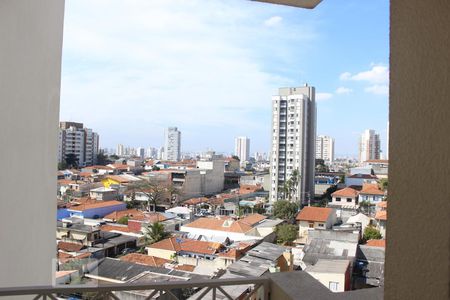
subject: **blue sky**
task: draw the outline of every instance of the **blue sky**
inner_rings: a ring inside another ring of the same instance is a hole
[[[243,0],[68,0],[66,4],[60,119],[82,122],[99,133],[101,147],[114,148],[119,143],[136,147],[162,146],[164,127],[177,126],[182,133],[182,151],[198,151],[213,149],[219,152],[233,152],[234,137],[246,135],[251,139],[251,152],[268,152],[270,145],[271,97],[281,86],[299,86],[306,82],[316,87],[318,107],[317,133],[333,136],[336,140],[336,154],[341,155],[357,154],[359,134],[366,128],[376,129],[381,135],[384,150],[388,112],[388,17],[388,0],[326,0],[312,11]]]

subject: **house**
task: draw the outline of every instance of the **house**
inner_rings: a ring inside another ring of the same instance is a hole
[[[57,221],[57,226],[56,233],[57,239],[66,242],[88,246],[92,246],[100,237],[100,228],[87,225],[85,225],[82,223],[73,223],[66,221]]]
[[[259,277],[266,273],[279,272],[287,272],[293,270],[293,257],[292,252],[288,248],[265,242],[263,242],[247,252],[241,259],[230,265],[227,269],[230,273],[245,277]]]
[[[193,214],[191,209],[190,209],[186,207],[177,206],[169,209],[165,211],[165,213],[169,213],[174,215],[182,219],[187,220],[191,219]]]
[[[308,237],[308,233],[310,230],[321,229],[319,230],[329,229],[333,226],[336,221],[336,215],[335,210],[331,208],[313,207],[303,207],[303,209],[297,214],[296,219],[297,223],[299,226],[299,237],[297,242],[302,244],[306,243]]]
[[[360,237],[359,231],[353,232],[330,230],[314,230],[309,232],[307,243],[302,250],[303,252],[303,257],[302,259],[304,266],[315,265],[319,259],[344,260],[352,262],[354,261],[357,253],[357,249]]]
[[[142,179],[132,175],[126,174],[122,174],[120,175],[109,175],[105,177],[105,178],[101,180],[102,183],[105,188],[110,188],[113,186],[127,185],[135,182],[142,181]]]
[[[376,226],[384,238],[386,237],[386,233],[387,213],[387,202],[381,202],[376,206],[379,206],[381,208],[380,210],[376,212],[375,218],[377,226]]]
[[[110,166],[95,165],[94,166],[82,167],[81,172],[86,173],[101,174],[99,175],[110,174],[114,171],[113,170]]]
[[[162,258],[143,254],[135,253],[131,253],[124,256],[120,257],[120,260],[123,261],[139,264],[155,267],[164,267],[164,265],[172,262],[172,260]]]
[[[152,212],[148,213],[147,212],[142,214],[136,215],[133,216],[128,219],[128,227],[131,231],[136,232],[142,232],[143,228],[151,224],[158,222],[163,224],[166,230],[170,230],[169,229],[166,223],[166,222],[174,218],[174,216],[173,215],[156,212]]]
[[[136,209],[126,209],[128,210],[115,211],[103,217],[103,220],[107,222],[110,222],[115,223],[122,218],[125,217],[131,218],[136,217],[140,217],[144,216],[144,212],[140,211]]]
[[[91,189],[89,193],[91,199],[92,198],[98,200],[111,200],[118,199],[118,194],[117,190],[109,188],[103,187],[98,187],[100,188]]]
[[[195,235],[200,235],[220,237],[227,237],[231,240],[236,241],[254,240],[273,239],[272,235],[275,226],[270,222],[268,229],[269,230],[259,229],[264,227],[267,217],[257,214],[252,214],[238,220],[228,217],[213,217],[205,218],[207,217],[200,218],[190,223],[181,226],[180,231]]]
[[[124,202],[113,200],[109,201],[99,201],[96,203],[88,203],[84,204],[74,205],[67,209],[67,212],[72,216],[76,216],[84,218],[91,218],[95,219],[102,218],[107,215],[116,211],[121,211],[126,209],[126,205]]]
[[[371,204],[375,204],[380,203],[383,199],[385,195],[385,193],[379,188],[378,184],[374,184],[364,183],[362,189],[359,193],[359,201],[366,201],[370,203]]]
[[[359,214],[354,215],[347,219],[347,221],[340,227],[349,227],[358,229],[358,227],[361,232],[364,232],[365,228],[371,223],[371,218],[361,213],[357,213]]]
[[[385,248],[383,244],[385,245],[385,240],[372,240],[363,245],[359,245],[357,252],[356,260],[353,271],[354,287],[357,289],[362,288],[384,286],[384,275],[385,253]]]
[[[358,197],[359,193],[357,190],[350,187],[345,188],[337,191],[331,194],[332,198],[332,201],[328,204],[331,205],[329,206],[343,208],[341,207],[355,209],[359,207],[359,202]]]
[[[365,183],[376,184],[378,180],[378,177],[374,175],[370,174],[365,174],[360,173],[356,174],[353,174],[345,177],[345,185],[348,187],[353,186],[357,186],[362,187]]]
[[[319,259],[315,265],[307,267],[305,271],[316,279],[333,292],[340,292],[349,291],[351,288],[351,274],[352,274],[350,261],[346,260]]]

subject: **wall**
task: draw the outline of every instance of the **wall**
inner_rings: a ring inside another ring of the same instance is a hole
[[[344,274],[331,273],[311,272],[305,271],[309,274],[315,278],[326,287],[329,288],[329,283],[332,282],[336,282],[338,283],[338,287],[337,291],[332,291],[335,292],[344,292],[345,290],[346,284],[345,279],[346,275]]]
[[[385,299],[450,299],[449,268],[450,248],[450,192],[448,181],[450,174],[450,147],[449,143],[450,113],[450,50],[450,1],[446,0],[423,1],[417,0],[391,0],[391,27],[390,88],[389,199],[389,217],[387,227],[386,274]],[[426,174],[426,176],[410,176],[413,174]]]
[[[37,1],[27,0],[1,0],[0,5],[0,140],[1,149],[0,163],[7,172],[0,172],[0,179],[2,192],[0,200],[0,241],[1,247],[0,264],[0,286],[49,285],[52,280],[52,261],[56,254],[55,242],[56,214],[56,172],[57,168],[59,101],[64,0],[43,0]],[[35,180],[28,180],[25,189],[23,185],[25,172],[27,177]],[[18,233],[27,232],[26,238]],[[11,224],[14,224],[14,230],[4,230],[7,228],[12,229]],[[34,247],[31,256],[29,246]]]
[[[149,256],[153,256],[166,259],[171,260],[173,259],[173,255],[177,253],[176,252],[171,250],[166,250],[154,248],[146,247]]]

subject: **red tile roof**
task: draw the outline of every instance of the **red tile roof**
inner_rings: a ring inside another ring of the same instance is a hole
[[[130,229],[130,228],[126,226],[112,225],[106,224],[108,225],[102,225],[100,228],[101,231],[109,231],[107,232],[117,231],[126,233],[135,232]]]
[[[60,241],[58,244],[58,249],[69,252],[75,252],[80,251],[83,247],[84,249],[84,245],[80,244],[72,243],[68,242],[64,242]]]
[[[366,174],[355,174],[350,176],[347,178],[351,178],[368,179],[378,179],[378,177],[374,175]]]
[[[252,226],[266,219],[267,217],[256,213],[254,214],[250,214],[239,220],[241,222],[248,225]]]
[[[199,197],[201,198],[195,198],[189,199],[183,202],[184,205],[195,205],[203,203],[207,203],[208,202],[208,198],[204,197]]]
[[[317,207],[304,207],[298,214],[296,218],[296,220],[301,221],[309,221],[326,222],[331,214],[333,213],[333,209],[329,208]]]
[[[143,212],[136,209],[128,209],[126,210],[120,211],[116,211],[110,214],[107,215],[102,219],[110,221],[108,220],[110,220],[113,222],[117,222],[120,218],[124,217],[128,217],[130,218],[142,216],[145,214]]]
[[[80,204],[82,205],[74,206],[70,207],[70,210],[79,211],[84,211],[90,209],[100,208],[105,207],[120,205],[124,204],[124,202],[113,200],[109,200],[111,201],[96,201],[99,203]]]
[[[239,194],[243,195],[244,194],[254,193],[254,192],[262,190],[262,189],[261,185],[240,185],[239,192]]]
[[[383,202],[379,202],[377,205],[378,207],[383,208],[387,208],[387,201],[381,201]]]
[[[156,267],[163,267],[166,263],[170,263],[173,261],[153,256],[146,255],[144,254],[135,253],[131,253],[124,256],[120,257],[120,260],[124,261],[129,262]]]
[[[141,215],[137,215],[130,218],[129,220],[140,221],[145,223],[149,223],[162,222],[168,219],[162,214],[157,212],[153,212],[151,213],[145,213]]]
[[[192,272],[194,271],[195,267],[194,265],[183,264],[181,265],[176,265],[175,264],[174,269],[183,271]]]
[[[110,166],[109,164],[110,168],[121,170],[127,170],[131,167],[130,166],[123,164],[110,164]]]
[[[148,246],[150,248],[169,250],[177,252],[183,251],[188,252],[213,255],[224,246],[219,243],[194,240],[171,237],[171,238],[166,239]]]
[[[370,184],[364,183],[362,189],[360,193],[362,194],[377,195],[384,195],[384,192],[379,188],[378,184]]]
[[[247,232],[252,229],[252,226],[244,222],[240,221],[236,221],[230,218],[218,218],[213,217],[209,218],[200,218],[188,224],[183,226],[203,229],[230,232],[243,233]]]
[[[219,253],[219,257],[222,257],[231,259],[238,260],[242,255],[241,251],[238,250],[233,248],[227,251],[221,252]]]
[[[368,240],[366,244],[367,246],[380,247],[385,248],[386,246],[386,241],[385,239],[381,239],[379,240]]]
[[[380,220],[387,220],[387,211],[378,211],[375,216],[375,219]]]
[[[345,188],[340,190],[335,191],[331,196],[334,197],[354,197],[358,196],[358,191],[352,188],[348,187]]]

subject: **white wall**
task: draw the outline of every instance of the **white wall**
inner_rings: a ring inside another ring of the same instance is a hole
[[[56,219],[56,177],[57,163],[60,81],[64,4],[64,0],[1,0],[0,5],[0,142],[1,147],[0,164],[9,172],[0,172],[0,179],[2,193],[0,197],[0,240],[1,248],[0,263],[0,286],[50,285],[52,277],[52,260],[56,255],[55,237]]]

